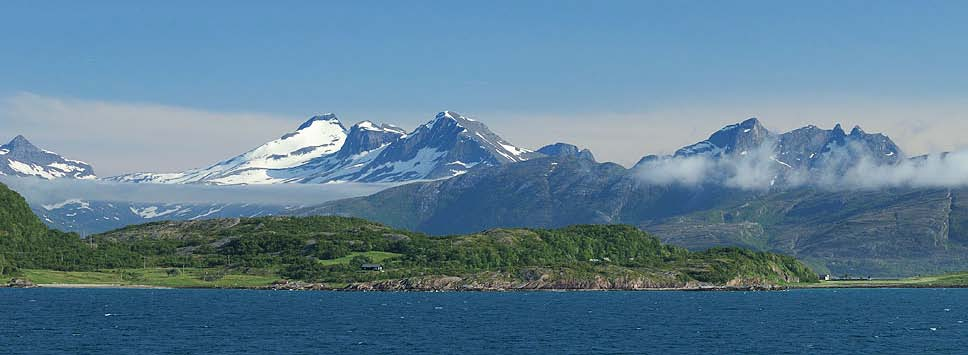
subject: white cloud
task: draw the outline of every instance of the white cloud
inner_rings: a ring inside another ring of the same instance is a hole
[[[651,161],[640,166],[636,172],[638,178],[645,184],[658,185],[679,185],[692,187],[704,184],[720,184],[730,187],[751,190],[766,190],[771,188],[775,180],[780,173],[779,164],[773,159],[772,142],[763,145],[741,156],[727,156],[723,158],[710,158],[704,155],[674,158],[666,157]]]
[[[934,154],[918,160],[903,160],[895,165],[878,164],[870,160],[868,156],[845,154],[850,149],[857,151],[862,148],[849,146],[833,150],[824,157],[821,165],[811,170],[792,170],[777,162],[772,154],[772,145],[768,143],[746,155],[717,158],[704,155],[672,158],[667,157],[648,162],[640,166],[635,173],[642,183],[652,185],[673,185],[693,187],[705,184],[712,184],[747,190],[767,190],[773,188],[776,181],[776,188],[787,188],[807,186],[829,190],[864,190],[888,188],[958,188],[968,186],[968,151],[956,151],[946,155]]]
[[[297,184],[221,186],[189,184],[145,184],[121,183],[93,180],[76,180],[68,179],[48,180],[0,176],[0,182],[21,194],[31,203],[50,204],[72,199],[95,201],[114,201],[156,203],[243,203],[277,205],[316,205],[333,200],[368,195],[399,184],[373,183],[350,183],[313,185]]]

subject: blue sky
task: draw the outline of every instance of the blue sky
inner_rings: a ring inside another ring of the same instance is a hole
[[[198,118],[240,115],[267,122],[240,128],[236,139],[224,141],[200,156],[166,156],[166,168],[187,168],[236,153],[295,127],[303,117],[319,112],[335,112],[350,123],[364,119],[397,123],[410,128],[446,108],[478,117],[513,142],[532,147],[559,139],[592,147],[607,159],[627,163],[645,154],[666,151],[702,138],[722,125],[756,115],[778,130],[804,125],[863,124],[899,137],[917,150],[951,148],[968,142],[956,141],[936,147],[938,137],[916,136],[910,131],[936,132],[936,122],[962,122],[968,85],[967,2],[820,1],[799,3],[761,1],[490,1],[282,2],[274,4],[238,1],[94,2],[0,2],[0,95],[20,109],[0,111],[0,131],[3,135],[27,134],[52,147],[92,156],[85,159],[103,162],[111,173],[152,168],[105,156],[111,151],[90,149],[82,138],[51,135],[36,125],[10,123],[27,119],[23,105],[41,105],[44,100],[22,100],[31,97],[71,103],[101,103],[133,108],[162,106],[204,112]],[[136,134],[119,128],[102,132],[106,135]],[[654,133],[656,127],[680,133]],[[549,125],[562,126],[536,134]],[[626,132],[610,134],[606,127]]]

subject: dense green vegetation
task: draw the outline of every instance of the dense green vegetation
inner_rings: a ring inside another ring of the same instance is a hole
[[[485,272],[494,272],[513,276],[551,270],[570,277],[610,277],[616,275],[663,275],[677,280],[725,284],[735,280],[776,283],[817,280],[812,271],[791,257],[731,248],[721,248],[698,252],[661,244],[658,239],[634,227],[622,225],[585,225],[554,229],[499,229],[468,235],[437,237],[396,229],[361,219],[337,217],[272,217],[176,222],[159,222],[127,227],[81,240],[77,235],[47,230],[14,192],[4,189],[2,193],[6,208],[0,208],[0,244],[4,263],[3,273],[17,273],[50,279],[69,278],[73,275],[123,280],[128,283],[164,275],[170,282],[155,281],[151,283],[202,286],[232,275],[260,276],[262,281],[276,277],[339,284],[404,278],[423,275],[473,275]],[[381,263],[385,272],[361,271],[360,266],[366,263]],[[37,269],[56,270],[73,273],[46,274]]]
[[[30,209],[25,200],[19,195],[0,183],[0,274],[12,273],[19,268],[37,268],[68,269],[91,263],[95,254],[88,245],[84,244],[77,234],[49,230]],[[112,259],[124,257],[120,255],[113,255],[114,251],[104,250],[104,257]],[[120,254],[127,254],[122,250]]]

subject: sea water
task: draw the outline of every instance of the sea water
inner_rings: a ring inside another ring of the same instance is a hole
[[[598,354],[631,353],[652,354],[782,354],[935,353],[968,354],[968,289],[857,289],[763,292],[408,292],[400,293],[248,291],[238,290],[51,289],[0,289],[0,353],[133,354],[235,354],[242,353],[307,354],[355,353],[374,354],[437,353],[448,354],[549,353]]]

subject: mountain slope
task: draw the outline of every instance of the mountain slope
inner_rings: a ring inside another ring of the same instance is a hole
[[[44,268],[65,269],[85,256],[90,254],[91,248],[85,245],[76,234],[70,234],[48,229],[37,216],[33,214],[24,198],[0,183],[0,275],[8,274],[19,268]]]
[[[18,236],[35,236],[45,234],[47,229],[36,215],[32,212],[24,198],[15,192],[9,189],[6,185],[0,184],[0,239]]]
[[[217,163],[207,168],[191,170],[185,172],[161,174],[151,173],[138,173],[109,178],[109,180],[123,182],[150,183],[206,183],[220,185],[278,183],[286,179],[270,175],[269,171],[300,166],[313,159],[338,151],[342,146],[346,138],[346,131],[341,122],[332,113],[313,117],[297,128],[297,130],[240,155]]]
[[[19,135],[5,145],[0,145],[0,175],[28,177],[37,177],[49,180],[60,178],[83,179],[95,179],[94,169],[88,164],[80,161],[64,158],[56,153],[37,148],[23,136]]]

